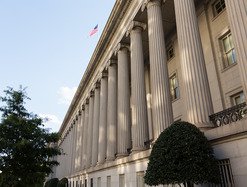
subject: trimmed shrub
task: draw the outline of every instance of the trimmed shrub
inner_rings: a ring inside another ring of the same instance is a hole
[[[59,181],[59,179],[57,178],[53,178],[49,180],[45,183],[45,187],[57,187],[57,185]]]
[[[153,147],[149,160],[148,167],[146,173],[144,177],[145,183],[149,185],[172,184],[193,184],[200,184],[209,182],[214,183],[220,183],[220,176],[219,169],[217,165],[217,161],[214,157],[213,149],[211,147],[203,133],[195,126],[187,122],[175,122],[168,128],[163,131],[158,138]]]
[[[68,179],[67,178],[63,178],[58,182],[57,187],[67,187],[68,185]]]

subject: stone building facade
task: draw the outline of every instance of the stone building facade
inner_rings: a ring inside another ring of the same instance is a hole
[[[152,143],[156,140],[160,133],[174,121],[181,120],[191,122],[203,131],[213,146],[216,156],[219,160],[219,165],[222,175],[222,186],[230,186],[245,187],[247,183],[247,119],[245,114],[246,110],[247,81],[247,0],[116,0],[115,4],[105,27],[71,104],[60,128],[61,138],[58,144],[65,154],[58,157],[60,165],[54,169],[53,176],[59,178],[68,177],[70,187],[144,187],[143,178],[147,165]]]

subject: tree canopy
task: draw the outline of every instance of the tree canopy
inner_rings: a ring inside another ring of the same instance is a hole
[[[193,183],[197,184],[210,182],[211,183],[220,183],[220,175],[216,160],[214,156],[213,150],[210,145],[203,133],[195,126],[187,122],[176,122],[162,132],[153,146],[149,160],[148,167],[144,178],[146,184],[150,185],[169,184],[178,184],[185,183],[189,184]]]
[[[5,95],[4,97],[0,97],[0,100],[6,105],[1,107],[0,110],[2,113],[2,117],[0,123],[0,171],[3,171],[0,175],[0,186],[6,187],[27,186],[43,182],[46,176],[52,172],[51,167],[59,164],[57,161],[53,159],[56,155],[60,155],[61,153],[60,149],[54,143],[58,141],[59,137],[58,133],[51,133],[46,129],[44,127],[44,121],[38,115],[28,112],[24,105],[26,100],[29,99],[24,88],[20,87],[19,90],[15,90],[11,87],[4,91]]]

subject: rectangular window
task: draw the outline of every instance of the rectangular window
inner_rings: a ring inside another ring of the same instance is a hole
[[[174,73],[170,78],[170,89],[172,101],[178,99],[180,96],[179,86],[178,82],[178,78],[176,73]]]
[[[90,187],[93,187],[93,178],[91,178],[90,181],[91,184]]]
[[[120,174],[119,177],[119,187],[125,187],[125,178],[124,174]]]
[[[221,39],[222,44],[223,48],[224,64],[224,68],[226,68],[236,63],[236,54],[233,42],[231,33],[229,33]]]
[[[222,12],[225,8],[226,7],[225,4],[225,0],[216,0],[213,4],[213,10],[214,16],[216,16]]]
[[[98,177],[97,180],[97,187],[101,187],[101,177]]]
[[[231,96],[231,101],[233,106],[238,105],[245,102],[245,99],[243,91],[240,92]]]
[[[145,187],[144,178],[144,172],[142,171],[140,172],[138,172],[136,173],[137,187]]]
[[[172,58],[176,55],[174,53],[174,49],[173,45],[170,45],[167,49],[167,60],[173,59]]]
[[[85,187],[87,187],[87,179],[85,179]]]
[[[218,185],[213,184],[209,184],[209,187],[234,187],[235,185],[234,186],[234,181],[231,167],[230,160],[228,159],[222,159],[224,160],[219,160],[218,162],[218,166],[220,171],[221,183]]]
[[[107,176],[107,187],[111,187],[111,176]]]

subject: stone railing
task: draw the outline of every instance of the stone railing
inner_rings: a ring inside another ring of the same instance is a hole
[[[237,105],[222,111],[211,115],[209,116],[210,120],[211,121],[212,121],[215,126],[216,127],[217,127],[229,124],[233,122],[239,121],[240,120],[247,116],[247,107],[246,103],[242,103],[242,104]]]

